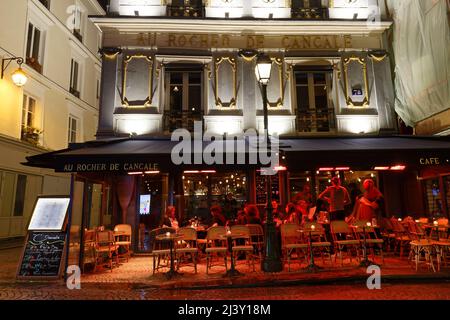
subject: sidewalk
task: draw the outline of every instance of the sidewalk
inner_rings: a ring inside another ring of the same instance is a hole
[[[123,263],[112,271],[108,270],[84,274],[81,282],[88,285],[97,285],[116,287],[121,285],[138,289],[204,289],[265,287],[276,286],[303,285],[350,284],[365,284],[370,275],[366,273],[366,269],[358,267],[357,261],[344,261],[344,267],[331,263],[328,259],[323,266],[321,259],[317,259],[317,264],[325,268],[318,273],[307,273],[301,269],[306,266],[304,262],[300,265],[296,262],[291,264],[291,272],[287,272],[287,264],[284,272],[272,274],[261,272],[259,264],[255,262],[255,271],[243,261],[239,261],[237,269],[245,274],[237,278],[224,278],[225,266],[214,267],[207,276],[204,262],[198,265],[198,273],[195,275],[193,267],[184,267],[179,271],[184,274],[168,282],[163,274],[167,269],[152,275],[152,258],[148,256],[138,256],[130,259],[129,263]],[[381,266],[381,277],[383,282],[398,283],[421,282],[432,282],[450,280],[450,266],[443,267],[440,272],[434,273],[422,265],[418,272],[409,264],[406,258],[386,257],[385,264]],[[16,283],[15,276],[21,248],[0,250],[0,285]]]

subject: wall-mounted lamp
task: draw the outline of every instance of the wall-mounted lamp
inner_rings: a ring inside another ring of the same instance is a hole
[[[16,61],[19,66],[19,67],[11,76],[13,82],[16,86],[21,87],[25,85],[28,79],[26,73],[22,70],[21,65],[23,64],[24,60],[23,58],[19,57],[12,57],[14,58],[10,58],[2,59],[1,79],[5,78],[4,77],[4,74],[6,70],[11,63],[12,61]]]

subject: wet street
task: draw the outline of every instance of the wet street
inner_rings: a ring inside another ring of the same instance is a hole
[[[24,284],[0,285],[0,300],[450,300],[450,281],[442,283],[392,284],[383,284],[381,290],[368,290],[364,284],[358,283],[351,284],[302,286],[276,287],[190,290],[180,289],[176,290],[149,288],[128,284],[82,284],[81,290],[69,290],[60,284],[47,285],[33,284]]]

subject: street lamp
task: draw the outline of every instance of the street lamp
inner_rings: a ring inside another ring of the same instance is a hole
[[[283,267],[281,259],[280,249],[275,224],[273,218],[273,211],[271,195],[272,193],[271,179],[270,175],[266,175],[266,182],[267,208],[266,206],[267,216],[265,230],[266,237],[265,238],[265,255],[261,267],[264,272],[278,272],[282,271]],[[265,54],[259,54],[257,60],[255,70],[256,77],[261,86],[263,100],[264,120],[264,126],[268,150],[270,150],[270,140],[268,128],[268,109],[267,86],[270,80],[272,65],[272,60]]]
[[[24,60],[23,58],[19,57],[15,57],[11,58],[3,59],[2,60],[1,79],[5,78],[4,77],[4,74],[6,70],[12,61],[16,61],[19,66],[19,67],[11,76],[13,82],[16,86],[21,87],[25,85],[28,79],[26,73],[22,70],[21,65],[23,64]],[[5,62],[7,62],[6,64],[5,66]]]

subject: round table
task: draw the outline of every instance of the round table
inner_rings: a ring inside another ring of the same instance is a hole
[[[350,227],[354,229],[362,228],[363,230],[363,241],[362,245],[363,253],[363,259],[360,263],[360,267],[364,267],[366,268],[372,265],[374,265],[376,266],[377,264],[373,262],[368,259],[367,250],[367,241],[366,230],[367,228],[371,228],[373,226],[362,225],[364,226],[359,226],[351,225]]]
[[[245,235],[244,234],[227,232],[227,233],[220,236],[222,238],[227,239],[228,251],[230,253],[231,259],[231,265],[229,270],[225,273],[224,277],[235,277],[244,275],[244,274],[235,269],[235,264],[233,255],[232,246],[233,239],[241,238]]]
[[[155,236],[156,240],[160,241],[169,242],[170,246],[170,269],[165,275],[167,279],[171,279],[174,277],[182,275],[182,274],[176,271],[174,265],[174,245],[175,241],[181,239],[182,237],[181,235],[173,234],[175,233],[170,233],[170,235],[164,234]]]
[[[312,233],[316,231],[316,229],[308,228],[304,228],[306,229],[301,229],[297,230],[297,232],[302,233],[309,233],[309,244],[310,258],[310,262],[308,266],[303,269],[307,271],[308,272],[316,272],[324,268],[322,268],[315,264],[314,260],[314,256],[312,242]]]

